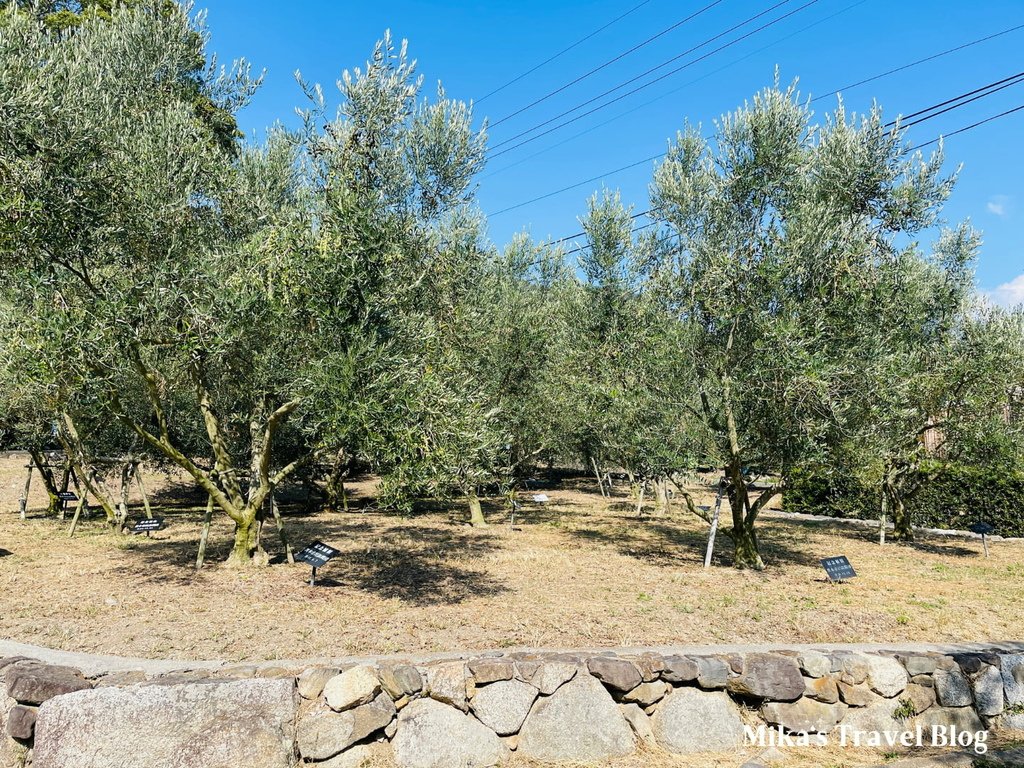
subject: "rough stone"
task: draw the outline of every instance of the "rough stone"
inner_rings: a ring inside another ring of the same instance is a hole
[[[919,714],[934,705],[936,700],[935,689],[912,683],[907,686],[899,701],[909,701],[914,709],[914,714]]]
[[[905,689],[909,679],[906,670],[896,658],[870,655],[864,656],[868,668],[867,683],[873,691],[886,698],[893,698]]]
[[[386,745],[368,744],[354,745],[349,749],[326,761],[315,764],[317,768],[362,768],[375,762],[383,762],[386,758],[385,754],[387,750]]]
[[[903,658],[903,662],[908,674],[912,676],[921,675],[930,675],[934,673],[937,667],[938,659],[933,656],[924,656],[916,655]]]
[[[870,669],[867,658],[864,654],[854,653],[845,653],[840,655],[840,681],[850,685],[858,685],[864,683],[867,679]]]
[[[713,657],[701,657],[696,659],[698,670],[697,682],[701,688],[709,690],[724,689],[727,684],[729,676],[729,666],[721,659]]]
[[[168,686],[142,686],[83,690],[51,699],[39,708],[32,768],[191,768],[234,768],[245,765],[267,768],[289,768],[293,765],[294,725],[299,700],[293,681],[268,679]]]
[[[479,687],[471,702],[472,711],[480,721],[501,736],[511,735],[519,730],[526,718],[538,694],[537,690],[533,685],[517,680],[503,680]]]
[[[622,701],[626,703],[635,703],[643,707],[649,707],[664,698],[672,689],[670,685],[664,682],[659,681],[657,682],[646,682],[642,683],[627,693],[622,697]]]
[[[387,726],[395,718],[396,710],[394,704],[386,693],[381,692],[371,703],[338,713],[330,709],[317,709],[298,719],[297,740],[300,752],[306,760],[323,760],[333,757],[356,742]]]
[[[1019,738],[1024,735],[1024,714],[1014,714],[1010,715],[1004,714],[998,718],[998,725],[1000,733],[1014,738]]]
[[[94,687],[121,686],[138,684],[143,682],[147,679],[145,673],[139,670],[133,670],[131,671],[115,672],[101,677],[93,681]]]
[[[496,734],[474,718],[448,705],[432,699],[418,699],[409,704],[398,716],[398,728],[392,742],[396,761],[401,768],[486,768],[497,765],[506,757],[509,751]]]
[[[786,755],[777,748],[773,746],[765,750],[757,756],[757,760],[767,765],[784,762],[786,759]]]
[[[839,701],[839,695],[837,683],[833,677],[821,677],[819,678],[805,678],[805,696],[827,704],[833,704]]]
[[[855,738],[854,734],[867,734],[886,731],[899,734],[912,730],[909,725],[896,719],[893,714],[899,705],[896,701],[879,698],[875,703],[868,706],[848,710],[842,721],[842,727],[845,733],[849,734],[851,739]]]
[[[920,675],[916,675],[911,678],[911,683],[912,683],[926,687],[934,688],[934,681],[931,675],[926,675],[922,674]]]
[[[288,668],[279,666],[267,666],[265,667],[259,667],[256,671],[254,677],[259,678],[263,678],[286,679],[295,677],[294,671]]]
[[[593,762],[623,756],[631,752],[634,744],[631,729],[617,706],[599,681],[590,675],[581,673],[550,696],[536,703],[521,729],[518,752],[540,761],[566,761]]]
[[[626,692],[634,688],[642,683],[642,677],[636,666],[629,661],[600,656],[591,658],[588,662],[588,668],[591,674],[610,688],[620,692]]]
[[[37,710],[29,706],[18,704],[11,708],[7,716],[6,734],[12,738],[24,740],[28,740],[32,738],[37,717]]]
[[[659,655],[647,653],[649,654],[643,654],[636,658],[635,663],[640,672],[644,682],[652,682],[658,679],[665,666],[664,658]]]
[[[10,656],[12,657],[0,658],[0,671],[4,670],[7,667],[16,663],[24,661],[34,661],[24,656]]]
[[[691,688],[682,688],[674,691],[659,706],[652,719],[651,723],[657,743],[665,750],[675,753],[724,750],[740,746],[744,736],[743,725],[738,708],[724,692],[707,692]]]
[[[514,663],[510,660],[484,658],[470,661],[467,665],[469,672],[473,677],[476,684],[481,686],[493,682],[511,680],[515,671]]]
[[[971,705],[973,701],[969,681],[959,669],[954,668],[953,670],[936,670],[933,676],[938,702],[944,707],[961,707]]]
[[[530,677],[529,682],[537,688],[542,695],[552,695],[560,686],[569,681],[576,675],[579,668],[575,663],[553,661],[541,663]]]
[[[865,685],[853,685],[840,681],[837,685],[840,695],[842,701],[852,707],[865,707],[870,706],[878,702],[881,697],[874,693]]]
[[[1001,665],[1001,673],[1003,680],[1006,704],[1012,706],[1019,704],[1024,704],[1024,653],[1002,656]]]
[[[329,679],[324,686],[323,693],[328,705],[334,710],[339,712],[369,703],[377,696],[381,689],[381,684],[373,667],[362,665],[347,670]]]
[[[638,739],[646,745],[651,746],[655,744],[655,740],[653,731],[649,717],[645,713],[637,704],[625,704],[619,707],[625,719]]]
[[[984,726],[972,707],[949,708],[939,707],[933,707],[914,718],[914,725],[922,728],[927,732],[931,731],[933,727],[954,726],[957,731],[970,731],[975,732],[984,730]]]
[[[303,670],[297,678],[297,688],[301,697],[310,700],[318,699],[322,693],[327,682],[338,675],[340,670],[336,668],[314,667]]]
[[[64,666],[48,665],[29,661],[18,663],[9,667],[5,674],[8,696],[23,704],[38,705],[54,697],[92,688],[92,684],[82,676],[79,670]]]
[[[378,676],[384,689],[396,700],[404,696],[411,696],[422,690],[423,682],[419,671],[413,666],[405,664],[381,666],[378,670]]]
[[[790,703],[770,702],[764,704],[761,709],[761,715],[769,724],[781,726],[791,733],[815,733],[828,734],[842,718],[848,708],[844,704],[827,704],[805,698],[798,701]]]
[[[831,671],[831,661],[825,654],[814,651],[806,651],[798,655],[797,659],[800,669],[807,675],[813,678],[822,678],[828,675]]]
[[[451,662],[432,666],[427,669],[427,686],[426,691],[430,697],[436,700],[456,707],[464,712],[468,710],[466,673],[464,664],[460,662]]]
[[[697,680],[699,672],[698,665],[694,660],[683,656],[671,656],[664,659],[664,666],[660,674],[661,678],[666,681],[672,683],[689,683]]]
[[[975,677],[973,681],[975,708],[981,716],[990,717],[1002,714],[1004,707],[1004,693],[1002,676],[998,668],[991,666],[985,666]]]
[[[775,701],[795,701],[803,695],[805,687],[804,680],[795,659],[777,654],[751,653],[742,658],[742,672],[737,677],[730,677],[727,683],[727,689],[732,693]]]
[[[966,675],[970,676],[979,672],[984,663],[982,654],[969,653],[971,654],[954,654],[953,658],[962,672]]]

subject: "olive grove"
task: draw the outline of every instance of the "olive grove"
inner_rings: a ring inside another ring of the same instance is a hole
[[[972,281],[980,236],[967,225],[945,223],[941,209],[956,184],[940,149],[927,157],[910,150],[898,123],[884,123],[882,113],[814,115],[795,87],[769,87],[719,122],[711,140],[689,127],[677,136],[651,178],[652,227],[636,232],[633,212],[611,191],[593,197],[581,221],[585,239],[571,250],[521,235],[502,248],[491,243],[474,192],[486,158],[486,125],[440,87],[429,96],[405,45],[385,35],[364,65],[344,72],[336,99],[314,84],[300,82],[301,127],[273,127],[262,142],[243,141],[234,118],[261,85],[244,61],[221,69],[209,51],[202,16],[174,3],[137,2],[45,6],[11,2],[0,10],[0,424],[5,445],[35,451],[60,447],[114,528],[125,516],[94,466],[105,455],[143,456],[181,469],[234,525],[232,564],[267,562],[261,539],[264,506],[277,488],[300,475],[326,480],[328,503],[341,507],[345,475],[356,465],[380,476],[380,505],[409,514],[420,499],[458,500],[474,525],[486,525],[482,497],[511,498],[539,463],[582,467],[608,495],[613,469],[628,476],[639,513],[650,488],[656,513],[665,514],[677,493],[690,513],[709,519],[686,488],[699,473],[722,474],[737,567],[763,568],[759,516],[801,470],[855,476],[878,490],[879,513],[895,520],[897,539],[913,535],[904,501],[929,477],[924,433],[938,432],[946,459],[1021,471],[1022,315],[983,306]]]

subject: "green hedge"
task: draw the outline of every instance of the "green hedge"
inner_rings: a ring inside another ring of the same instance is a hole
[[[1004,536],[1024,537],[1024,474],[1006,475],[980,467],[957,465],[944,465],[930,470],[934,474],[907,503],[914,526],[964,530],[973,523],[984,521],[993,525],[997,533]],[[879,492],[877,488],[866,488],[849,477],[813,470],[800,470],[792,474],[783,499],[785,511],[849,518],[877,518],[879,513]]]

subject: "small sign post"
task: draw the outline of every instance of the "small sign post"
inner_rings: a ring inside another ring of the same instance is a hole
[[[990,523],[980,522],[969,526],[968,530],[976,534],[980,534],[982,539],[985,557],[989,557],[989,551],[987,543],[987,536],[995,531],[995,529]]]
[[[857,576],[857,574],[846,556],[836,556],[827,558],[820,561],[830,581],[834,583],[843,581]]]
[[[145,533],[148,538],[151,532],[163,529],[164,518],[148,518],[136,521],[133,525],[131,532],[133,534]]]
[[[332,559],[340,554],[340,551],[320,541],[315,541],[294,555],[294,560],[305,562],[310,565],[312,569],[309,584],[315,587],[315,582],[317,570],[325,565]]]
[[[78,502],[78,497],[74,492],[68,491],[59,491],[56,496],[61,503],[61,520],[66,513],[67,506],[69,502]]]

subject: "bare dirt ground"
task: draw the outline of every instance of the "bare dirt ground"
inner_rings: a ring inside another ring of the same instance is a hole
[[[306,566],[281,564],[282,549],[271,524],[263,537],[276,562],[270,568],[236,571],[221,566],[230,546],[231,525],[223,514],[216,515],[207,566],[197,574],[194,565],[204,499],[181,477],[150,472],[144,476],[157,514],[166,516],[168,527],[149,538],[111,533],[97,511],[69,540],[66,523],[44,516],[45,494],[35,479],[26,522],[17,518],[25,460],[16,456],[0,461],[0,637],[63,649],[136,656],[193,659],[257,660],[524,647],[580,647],[763,642],[944,642],[1002,640],[1024,638],[1024,545],[997,541],[986,560],[977,541],[952,538],[879,548],[873,531],[839,524],[763,519],[760,536],[769,569],[761,574],[729,568],[729,539],[721,536],[714,568],[701,568],[707,526],[677,505],[668,517],[637,519],[626,494],[606,502],[588,477],[569,478],[544,489],[552,501],[541,507],[524,494],[521,530],[512,530],[498,501],[485,507],[492,526],[477,531],[463,524],[467,512],[458,504],[404,518],[374,511],[371,479],[352,484],[352,512],[305,514],[299,502],[283,505],[290,536],[298,546],[319,538],[343,551],[322,573],[323,581],[311,589]],[[860,577],[841,586],[828,583],[817,560],[835,554],[848,554]]]

